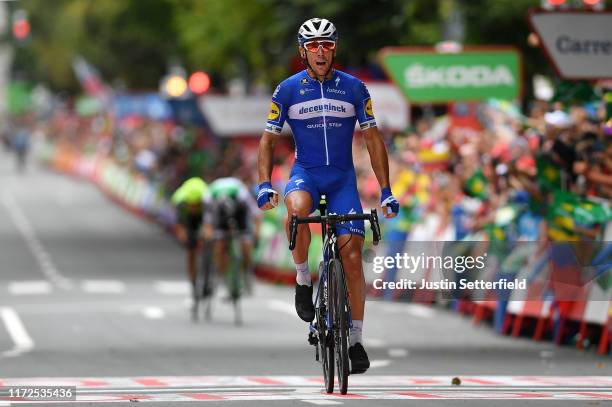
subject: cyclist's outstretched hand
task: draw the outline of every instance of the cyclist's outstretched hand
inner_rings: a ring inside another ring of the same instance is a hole
[[[272,187],[271,182],[264,182],[259,184],[258,188],[257,203],[260,209],[264,210],[268,210],[273,208],[278,205],[278,194]]]
[[[392,218],[398,215],[399,209],[399,203],[392,193],[390,187],[384,187],[381,192],[381,207],[385,218]]]

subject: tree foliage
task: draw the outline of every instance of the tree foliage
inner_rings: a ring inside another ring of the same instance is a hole
[[[28,12],[32,28],[31,38],[24,46],[19,48],[16,69],[23,72],[32,79],[47,82],[54,88],[60,90],[75,91],[79,89],[72,70],[72,60],[80,54],[100,70],[104,78],[121,83],[135,89],[156,87],[160,77],[165,71],[168,58],[179,54],[172,19],[173,8],[166,0],[136,1],[108,0],[104,1],[74,0],[24,0],[17,4]],[[20,59],[19,54],[31,55]]]
[[[432,45],[443,39],[444,21],[453,7],[461,7],[465,21],[465,44],[505,44],[517,46],[524,55],[526,78],[535,72],[548,70],[542,51],[528,47],[526,41],[528,34],[527,9],[539,6],[539,0],[288,0],[23,0],[10,7],[23,7],[29,12],[32,28],[31,40],[17,51],[16,68],[31,78],[49,83],[54,89],[74,92],[79,90],[70,64],[75,56],[81,55],[99,69],[106,81],[123,84],[130,89],[155,89],[171,61],[180,61],[188,70],[207,69],[219,83],[235,77],[273,85],[287,75],[291,61],[297,54],[296,36],[299,25],[307,19],[316,16],[328,18],[338,26],[339,36],[338,61],[345,66],[359,66],[375,61],[379,49],[386,46]]]

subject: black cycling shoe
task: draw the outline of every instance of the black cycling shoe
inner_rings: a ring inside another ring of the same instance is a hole
[[[295,307],[298,315],[303,321],[308,322],[313,322],[315,315],[315,311],[314,306],[312,301],[313,291],[313,285],[308,286],[296,284],[295,299]]]
[[[367,354],[361,343],[357,343],[353,346],[350,346],[348,351],[351,364],[351,369],[350,374],[360,374],[366,372],[370,366],[370,362]]]

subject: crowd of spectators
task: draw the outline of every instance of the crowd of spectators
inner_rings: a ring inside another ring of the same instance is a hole
[[[203,176],[208,179],[214,179],[214,169],[220,160],[219,152],[222,147],[206,129],[195,126],[183,126],[171,121],[157,121],[146,117],[130,116],[119,119],[107,114],[99,114],[83,116],[78,114],[66,106],[62,106],[54,110],[50,120],[41,122],[47,139],[54,145],[62,149],[87,154],[92,154],[109,159],[131,170],[134,174],[145,178],[151,182],[160,185],[163,194],[168,197],[184,180],[193,176]]]
[[[494,231],[499,238],[510,238],[510,231],[490,226],[504,226],[507,207],[529,212],[540,226],[519,232],[519,237],[534,240],[541,236],[541,222],[551,221],[557,207],[570,195],[575,203],[583,199],[607,209],[612,192],[612,147],[610,129],[606,123],[605,103],[565,106],[559,103],[534,102],[525,116],[511,103],[493,101],[479,104],[456,104],[445,116],[420,118],[405,132],[383,134],[389,152],[392,187],[402,206],[401,217],[389,225],[389,229],[402,229],[408,238],[419,240],[460,240],[466,238],[493,238]],[[198,175],[209,181],[221,176],[236,175],[252,185],[256,183],[257,137],[246,139],[217,138],[204,128],[157,121],[140,117],[126,117],[119,120],[107,115],[80,116],[64,106],[55,110],[45,132],[51,140],[66,148],[103,155],[162,186],[166,194],[170,194],[185,178]],[[354,143],[354,160],[364,207],[376,207],[378,200],[379,187],[371,168],[365,144],[357,133]],[[591,239],[602,238],[607,220],[600,215],[585,224],[575,222],[564,230],[566,238]],[[289,137],[277,151],[272,181],[280,191],[288,178],[293,159]],[[557,190],[566,192],[561,199]],[[520,213],[514,210],[513,221]]]
[[[513,103],[496,101],[450,105],[446,115],[426,115],[416,118],[410,128],[402,132],[381,131],[388,150],[392,189],[400,204],[399,217],[382,221],[386,254],[415,253],[464,255],[489,253],[485,277],[490,280],[497,274],[510,279],[522,275],[553,291],[555,300],[551,309],[563,318],[575,318],[594,290],[583,290],[583,284],[593,281],[609,291],[610,281],[605,273],[609,270],[612,234],[612,119],[612,110],[603,100],[599,102],[566,104],[535,101],[524,115]],[[237,176],[253,187],[258,183],[257,156],[258,137],[218,138],[202,127],[192,127],[135,117],[118,120],[106,115],[81,117],[65,108],[56,110],[43,131],[56,147],[103,156],[158,185],[161,193],[168,197],[187,178],[198,175],[209,181],[225,176]],[[363,208],[378,207],[380,191],[363,138],[357,131],[353,144],[354,161]],[[276,145],[272,182],[278,191],[284,191],[294,159],[291,137],[285,137]],[[512,294],[500,291],[493,298],[491,292],[455,292],[453,299],[500,299],[498,309],[503,311]],[[389,299],[398,298],[419,301],[436,301],[431,293],[419,294],[397,290],[374,293]],[[283,209],[266,213],[276,237],[282,234]],[[386,282],[409,277],[404,270],[392,268],[385,271]],[[503,327],[501,313],[496,312],[496,326]],[[529,300],[544,301],[538,293],[529,295]],[[563,290],[555,291],[553,282],[562,282]],[[564,263],[573,254],[571,268]]]
[[[402,229],[408,239],[420,240],[503,239],[518,238],[532,240],[548,238],[561,240],[602,239],[609,216],[609,200],[612,196],[612,157],[611,128],[605,124],[606,117],[605,106],[582,105],[564,106],[559,103],[534,102],[525,116],[513,104],[496,101],[458,108],[477,110],[467,126],[452,115],[419,119],[405,132],[383,134],[389,153],[392,188],[402,206],[399,218],[389,224],[389,229]],[[363,140],[356,134],[353,153],[363,207],[377,207],[379,189]],[[576,206],[581,201],[589,202],[605,212],[602,216],[575,219],[574,213],[566,214],[573,222],[553,231],[550,224],[559,221],[558,207],[569,200]],[[292,157],[286,155],[278,159],[273,175],[273,182],[282,190],[290,172]],[[528,214],[530,222],[522,222],[520,230],[510,230],[507,224],[519,221],[522,214]]]
[[[605,125],[606,114],[603,103],[599,109],[589,106],[567,106],[535,102],[526,116],[508,103],[490,102],[479,106],[476,115],[481,128],[455,126],[451,115],[434,120],[421,119],[406,133],[392,135],[388,138],[393,189],[404,208],[403,219],[397,222],[399,228],[404,227],[415,240],[459,240],[468,238],[503,239],[517,238],[531,240],[543,239],[564,240],[602,239],[609,216],[609,200],[612,196],[612,144],[610,140],[610,128]],[[368,160],[364,148],[356,148],[356,162],[365,201],[374,206],[377,192],[375,179],[367,170]],[[507,225],[518,222],[522,214],[528,214],[531,222],[515,231]],[[577,215],[578,209],[588,202],[594,215],[583,217]],[[567,209],[568,202],[575,208]]]

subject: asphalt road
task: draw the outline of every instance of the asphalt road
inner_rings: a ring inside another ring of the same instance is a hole
[[[197,402],[207,405],[241,405],[278,406],[320,404],[375,405],[472,406],[593,405],[612,401],[612,362],[609,357],[548,343],[498,336],[488,326],[474,326],[470,320],[445,310],[407,304],[368,302],[363,337],[373,366],[366,375],[350,376],[349,397],[329,396],[322,391],[320,365],[314,361],[314,348],[306,343],[307,326],[294,315],[292,288],[257,283],[253,295],[243,300],[244,326],[233,325],[233,308],[218,298],[212,322],[191,323],[188,312],[188,292],[184,277],[184,257],[181,247],[158,226],[133,216],[111,202],[88,182],[47,171],[31,163],[26,174],[15,173],[11,156],[0,152],[0,386],[27,385],[78,385],[78,405],[92,405],[105,400],[124,406],[136,401],[190,406]],[[462,386],[451,386],[452,377],[462,378]],[[18,403],[0,399],[0,406]]]

